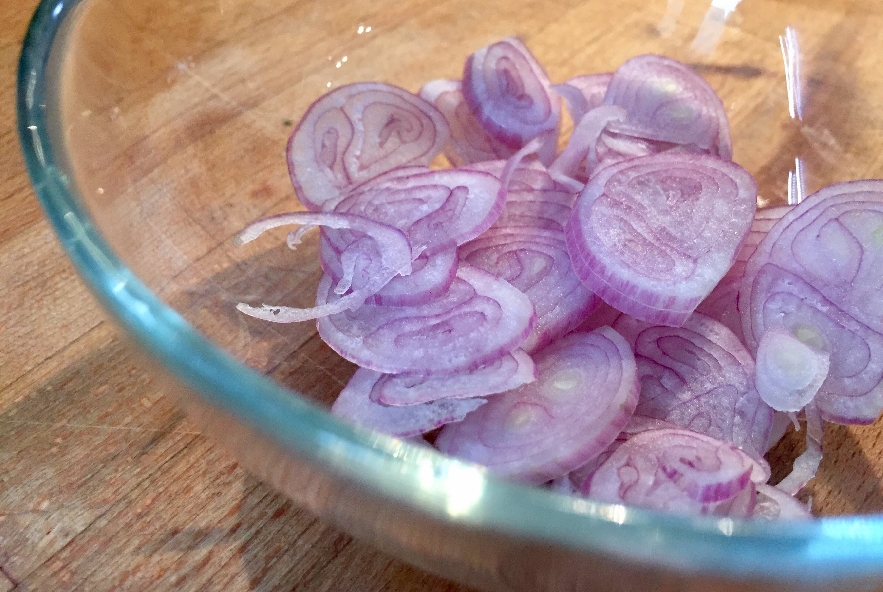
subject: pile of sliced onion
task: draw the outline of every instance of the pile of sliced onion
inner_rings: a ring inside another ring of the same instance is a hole
[[[383,83],[352,84],[332,90],[309,108],[288,142],[288,162],[294,188],[307,210],[256,221],[235,237],[237,245],[288,225],[287,244],[295,249],[309,228],[320,227],[321,279],[314,308],[295,308],[282,303],[238,305],[241,312],[275,323],[316,319],[320,336],[337,353],[360,366],[331,409],[334,415],[401,438],[428,437],[440,451],[485,466],[492,473],[573,495],[667,511],[771,519],[810,517],[809,508],[794,498],[814,476],[821,460],[824,420],[848,424],[873,422],[883,409],[883,181],[863,181],[830,186],[795,206],[758,210],[754,177],[732,161],[729,126],[723,104],[709,85],[687,66],[662,56],[636,56],[611,73],[579,75],[555,85],[523,42],[511,37],[478,50],[465,61],[462,80],[430,80],[417,94]],[[782,419],[798,423],[798,412],[806,421],[807,448],[784,481],[772,486],[764,454],[782,434]],[[575,124],[563,150],[557,151],[562,99]],[[429,168],[441,151],[454,168]]]

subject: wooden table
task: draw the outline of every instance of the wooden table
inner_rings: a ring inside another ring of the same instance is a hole
[[[14,74],[22,36],[36,0],[0,0],[0,122],[0,382],[0,592],[35,590],[251,590],[435,592],[465,589],[386,557],[307,514],[245,473],[228,453],[199,434],[133,358],[77,278],[41,214],[25,173],[14,127]],[[833,426],[826,434],[827,455],[813,491],[818,505],[828,513],[883,511],[882,465],[868,460],[883,456],[880,429]],[[778,173],[766,167],[760,174]]]

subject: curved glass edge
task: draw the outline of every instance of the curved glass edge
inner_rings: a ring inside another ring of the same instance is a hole
[[[68,255],[92,293],[143,350],[208,401],[228,411],[303,457],[377,493],[453,522],[597,552],[608,553],[645,564],[661,565],[684,571],[816,582],[855,577],[883,577],[883,516],[861,516],[775,524],[723,518],[673,516],[564,496],[499,480],[479,468],[442,456],[437,452],[342,424],[314,405],[284,389],[213,346],[176,313],[154,296],[117,258],[94,226],[63,171],[57,168],[46,117],[46,69],[60,26],[84,0],[41,0],[28,29],[19,63],[17,105],[19,139],[31,180],[44,211]]]

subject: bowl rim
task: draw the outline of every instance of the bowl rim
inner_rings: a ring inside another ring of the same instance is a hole
[[[436,451],[344,424],[316,406],[241,363],[210,343],[176,312],[161,302],[115,255],[89,215],[64,169],[64,147],[53,141],[50,58],[62,39],[58,32],[87,0],[41,0],[29,25],[20,56],[16,100],[20,144],[35,193],[58,238],[83,281],[114,320],[144,352],[208,402],[236,416],[286,448],[352,482],[423,513],[467,527],[477,527],[588,552],[608,554],[644,565],[664,567],[684,572],[814,583],[857,578],[883,578],[883,515],[829,517],[806,521],[769,522],[725,518],[673,516],[624,506],[577,499],[497,479],[478,467],[447,458]]]

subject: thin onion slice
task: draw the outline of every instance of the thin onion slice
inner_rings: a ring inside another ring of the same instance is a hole
[[[566,229],[567,245],[576,273],[588,288],[617,309],[652,324],[682,325],[695,307],[704,299],[732,265],[739,247],[750,227],[756,207],[756,185],[750,174],[736,164],[710,156],[666,153],[633,159],[603,168],[586,186],[578,198]]]
[[[733,501],[749,487],[753,488],[755,483],[752,477],[759,474],[754,460],[735,446],[702,434],[681,429],[657,429],[643,431],[629,438],[593,473],[583,493],[589,497],[601,501],[628,504],[675,512],[700,514],[729,513],[730,507],[722,511],[718,505]]]
[[[641,396],[635,413],[636,417],[643,417],[666,421],[736,445],[762,463],[775,413],[761,398],[755,386],[755,363],[746,348],[726,327],[708,317],[695,312],[682,327],[653,326],[622,314],[612,326],[633,346],[641,384]]]
[[[383,375],[366,369],[358,369],[331,407],[331,414],[390,435],[405,438],[420,435],[449,423],[462,420],[467,414],[484,404],[486,400],[481,398],[459,399],[447,399],[404,407],[390,407],[372,401],[369,396],[374,386]]]
[[[554,153],[560,119],[560,98],[551,91],[551,83],[542,67],[522,42],[515,38],[510,37],[481,49],[470,55],[465,64],[462,85],[463,95],[472,112],[487,132],[508,146],[518,149],[534,138],[542,138],[543,148],[539,159],[545,163],[549,162]]]
[[[453,166],[458,167],[468,164],[507,158],[513,154],[517,149],[504,144],[486,132],[470,110],[463,97],[461,83],[454,80],[434,80],[424,85],[421,89],[419,95],[432,104],[445,116],[452,132],[442,151]]]
[[[418,306],[378,306],[368,305],[319,319],[317,324],[320,335],[328,345],[343,357],[363,367],[384,373],[449,374],[478,368],[504,356],[520,345],[529,334],[535,322],[533,306],[527,296],[506,282],[489,273],[461,262],[456,277],[447,293],[442,297]],[[340,297],[333,292],[330,279],[323,279],[319,286],[317,301],[320,305],[334,301]]]
[[[339,87],[324,95],[308,109],[290,138],[287,151],[289,171],[295,189],[302,204],[313,211],[328,210],[353,186],[400,166],[409,165],[428,165],[439,152],[449,136],[448,123],[433,105],[403,89],[385,83],[357,83]]]
[[[369,297],[379,291],[396,276],[408,275],[412,272],[411,248],[406,236],[396,228],[355,215],[344,215],[329,213],[295,212],[269,217],[252,223],[233,238],[234,245],[242,245],[253,240],[269,229],[295,224],[302,228],[320,226],[351,231],[359,237],[350,246],[352,264],[342,275],[341,280],[345,285],[338,293],[343,294],[333,302],[320,303],[311,308],[297,308],[282,306],[263,305],[259,309],[244,303],[237,304],[237,309],[245,314],[268,321],[280,323],[300,322],[338,313],[358,307]],[[357,277],[364,278],[364,282],[357,281],[354,290],[349,291]]]
[[[404,406],[431,402],[443,399],[459,399],[486,396],[510,390],[536,380],[536,367],[530,356],[521,349],[517,349],[495,361],[471,371],[445,376],[428,376],[421,374],[383,374],[372,389],[370,395],[372,400],[383,405]]]
[[[577,76],[568,80],[564,83],[553,85],[551,89],[564,99],[573,121],[578,123],[587,112],[602,105],[609,83],[612,78],[613,73],[601,73]]]
[[[821,462],[823,454],[824,424],[820,411],[816,405],[812,403],[803,408],[806,419],[806,428],[805,432],[806,450],[794,461],[791,473],[776,485],[778,489],[792,496],[800,492],[815,475]]]
[[[677,61],[659,55],[643,55],[629,59],[617,69],[608,85],[603,104],[620,106],[628,112],[628,118],[623,122],[610,124],[611,131],[624,135],[651,140],[696,147],[700,150],[727,160],[733,158],[728,122],[723,103],[708,83],[687,66]]]
[[[630,349],[623,339],[610,328],[604,328],[592,333],[572,333],[536,354],[537,380],[512,391],[493,396],[486,405],[471,413],[463,421],[444,427],[436,441],[437,448],[445,453],[486,466],[492,472],[530,483],[542,483],[568,473],[605,449],[628,421],[637,399],[637,385],[634,362]]]
[[[812,401],[828,374],[830,363],[829,353],[812,348],[798,339],[783,327],[773,326],[765,331],[759,343],[756,355],[756,385],[761,398],[776,411],[797,412]]]
[[[809,196],[782,217],[759,244],[747,264],[739,298],[745,339],[749,349],[756,350],[765,332],[773,326],[781,326],[803,343],[830,355],[830,370],[814,400],[825,420],[845,424],[866,424],[875,421],[883,408],[883,292],[880,288],[880,270],[883,266],[883,251],[880,247],[883,224],[883,180],[871,180],[836,184]]]
[[[756,489],[758,497],[752,516],[759,519],[770,520],[778,520],[782,519],[799,520],[811,519],[812,515],[809,508],[794,497],[775,487],[765,484],[757,484]]]

